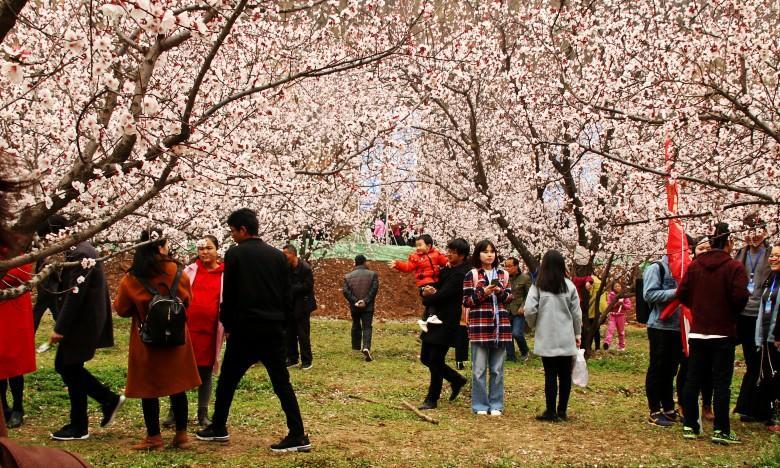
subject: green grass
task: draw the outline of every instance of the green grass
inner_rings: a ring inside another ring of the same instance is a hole
[[[400,406],[402,399],[417,405],[426,393],[428,372],[417,360],[419,345],[414,325],[401,323],[375,323],[373,363],[367,363],[349,347],[349,322],[317,318],[313,323],[314,369],[307,371],[292,369],[291,374],[314,450],[309,454],[274,456],[267,447],[285,434],[284,418],[262,365],[253,367],[239,386],[229,421],[232,441],[224,446],[193,442],[193,450],[169,450],[153,453],[133,453],[128,447],[145,434],[139,400],[129,400],[113,427],[100,430],[98,405],[90,403],[92,432],[89,441],[61,445],[48,440],[48,432],[58,428],[67,420],[67,398],[58,375],[53,370],[53,351],[39,356],[39,370],[28,377],[25,398],[27,417],[25,425],[11,435],[23,442],[70,448],[97,466],[288,466],[325,467],[416,466],[435,467],[474,466],[506,467],[532,465],[729,465],[746,464],[758,466],[780,465],[780,442],[761,425],[745,425],[733,419],[733,427],[745,443],[735,447],[717,447],[707,440],[683,441],[680,427],[664,430],[647,425],[644,377],[647,364],[647,341],[643,329],[629,328],[626,353],[599,352],[589,361],[590,383],[586,389],[574,388],[570,405],[570,422],[562,424],[538,423],[533,416],[543,408],[543,374],[538,357],[524,364],[506,363],[506,413],[501,419],[471,415],[468,392],[453,403],[447,401],[449,389],[446,383],[439,409],[426,413],[440,421],[431,425]],[[119,319],[116,325],[116,347],[101,351],[87,367],[100,379],[119,390],[125,383],[128,321]],[[51,322],[46,320],[38,334],[39,343],[50,332]],[[736,368],[732,397],[734,401],[743,370]],[[193,416],[195,396],[191,393],[190,409]],[[170,440],[172,433],[164,430],[163,437]],[[705,423],[705,433],[711,433],[711,425]]]

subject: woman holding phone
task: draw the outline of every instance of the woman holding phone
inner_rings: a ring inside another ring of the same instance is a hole
[[[508,272],[500,268],[497,252],[493,243],[488,240],[482,240],[476,245],[472,258],[473,269],[466,274],[463,285],[463,305],[470,309],[468,315],[468,331],[472,349],[472,411],[479,415],[501,416],[504,409],[504,364],[506,356],[506,343],[512,341],[510,318],[506,307],[512,299],[510,278]],[[489,389],[487,379],[488,370],[490,374]]]

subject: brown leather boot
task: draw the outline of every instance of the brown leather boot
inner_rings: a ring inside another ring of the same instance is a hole
[[[171,447],[182,449],[186,449],[190,448],[189,438],[186,430],[180,430],[182,431],[177,431],[171,443]]]
[[[140,443],[136,444],[131,447],[134,450],[159,450],[163,448],[163,443],[162,438],[160,434],[154,436],[148,436],[143,439]]]

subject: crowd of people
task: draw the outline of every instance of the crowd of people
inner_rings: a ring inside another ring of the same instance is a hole
[[[768,233],[765,222],[755,213],[743,221],[749,227],[744,245],[733,257],[734,240],[727,224],[718,222],[711,236],[688,240],[693,252],[693,259],[679,285],[672,274],[667,255],[644,270],[644,298],[651,308],[647,326],[650,355],[646,384],[650,423],[660,427],[670,427],[682,422],[684,438],[695,439],[702,435],[702,418],[713,421],[712,441],[721,444],[737,444],[741,442],[730,428],[729,408],[736,346],[741,345],[746,370],[734,410],[742,422],[766,424],[771,431],[780,433],[780,376],[777,371],[780,360],[780,330],[777,325],[778,306],[776,277],[780,271],[780,246],[770,247],[766,240]]]
[[[68,423],[50,434],[55,441],[88,439],[88,396],[101,406],[103,427],[111,424],[127,398],[140,398],[146,434],[132,449],[162,450],[162,427],[174,427],[173,448],[189,447],[187,391],[197,389],[197,440],[227,442],[229,413],[236,389],[250,366],[262,362],[286,418],[288,434],[270,449],[279,452],[311,450],[288,367],[313,368],[309,315],[316,309],[313,272],[291,243],[278,250],[259,239],[256,213],[244,208],[231,213],[227,221],[234,244],[220,261],[218,238],[208,235],[197,241],[197,259],[186,267],[170,255],[168,241],[159,229],[143,229],[131,264],[111,302],[105,272],[94,247],[85,240],[66,252],[66,260],[75,264],[39,287],[35,309],[29,292],[0,303],[0,377],[3,417],[11,429],[23,424],[24,375],[35,371],[34,332],[45,309],[53,312],[54,326],[49,342],[58,344],[54,364],[67,388],[71,409]],[[494,243],[483,239],[472,248],[464,238],[450,239],[443,253],[435,248],[430,235],[419,235],[407,261],[391,261],[392,269],[413,274],[421,300],[420,359],[430,372],[429,386],[418,410],[432,410],[438,406],[445,380],[450,384],[449,400],[455,400],[470,380],[460,373],[471,355],[471,411],[476,415],[499,417],[505,412],[504,367],[506,359],[526,361],[530,354],[525,332],[534,332],[533,354],[541,358],[544,372],[545,409],[536,419],[553,422],[567,421],[574,359],[582,346],[583,329],[599,317],[595,310],[608,313],[604,349],[611,347],[617,332],[617,351],[626,349],[626,315],[634,306],[622,283],[613,281],[603,287],[597,275],[576,275],[560,251],[548,250],[535,271],[523,273],[519,258],[501,258]],[[742,346],[746,370],[735,409],[742,421],[766,423],[771,431],[780,432],[780,337],[777,294],[780,271],[780,246],[769,248],[765,222],[752,215],[746,245],[732,256],[733,240],[727,224],[719,223],[709,237],[689,240],[694,258],[678,286],[666,256],[644,269],[642,298],[650,308],[647,329],[650,357],[645,381],[650,423],[663,428],[681,424],[685,439],[699,438],[703,431],[701,418],[713,420],[712,442],[729,445],[741,442],[730,428],[729,406],[736,345]],[[380,276],[367,267],[365,255],[356,256],[354,269],[345,275],[342,291],[352,316],[351,347],[372,362],[372,326]],[[131,321],[125,394],[116,394],[83,367],[99,348],[114,346],[112,312]],[[35,271],[28,265],[4,273],[2,287],[11,287],[28,281]],[[63,229],[68,221],[57,217],[41,229],[43,235]],[[169,416],[160,424],[160,397],[170,400]],[[209,418],[213,375],[218,372],[214,406]],[[445,358],[452,347],[457,351],[455,369]]]

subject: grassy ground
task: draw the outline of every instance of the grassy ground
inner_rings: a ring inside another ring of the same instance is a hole
[[[223,445],[194,442],[193,450],[173,450],[151,453],[135,453],[127,447],[145,434],[138,400],[129,401],[112,427],[100,430],[98,405],[90,402],[92,432],[89,441],[60,444],[48,440],[48,433],[66,422],[68,406],[60,378],[53,370],[53,351],[39,357],[39,371],[27,378],[26,424],[11,435],[23,442],[70,448],[98,466],[451,466],[585,465],[780,465],[780,442],[762,426],[733,422],[733,428],[745,442],[742,446],[720,447],[707,440],[683,441],[680,428],[660,429],[646,424],[646,402],[643,388],[647,357],[645,330],[630,328],[627,353],[599,353],[589,362],[590,386],[573,391],[569,413],[571,422],[555,424],[537,422],[533,416],[543,408],[543,374],[538,357],[524,364],[506,364],[506,412],[502,418],[471,415],[468,392],[453,403],[446,401],[449,389],[446,383],[440,408],[427,413],[440,421],[436,426],[399,407],[402,399],[418,405],[427,390],[427,371],[417,360],[418,344],[413,324],[383,323],[375,324],[375,362],[366,363],[349,347],[349,323],[339,320],[316,319],[312,327],[315,361],[312,370],[293,369],[291,375],[314,448],[310,454],[273,455],[267,447],[285,434],[284,418],[262,366],[252,368],[238,390],[230,418],[231,443]],[[88,366],[94,374],[117,390],[124,385],[128,328],[126,320],[117,322],[117,347],[100,352]],[[50,332],[52,322],[46,321],[39,331],[39,342]],[[740,367],[735,373],[732,401],[743,372]],[[382,403],[372,403],[349,397],[360,396]],[[194,395],[190,399],[191,416],[194,411]],[[169,440],[173,434],[164,430],[163,436]],[[711,425],[705,423],[705,433],[711,433]]]

